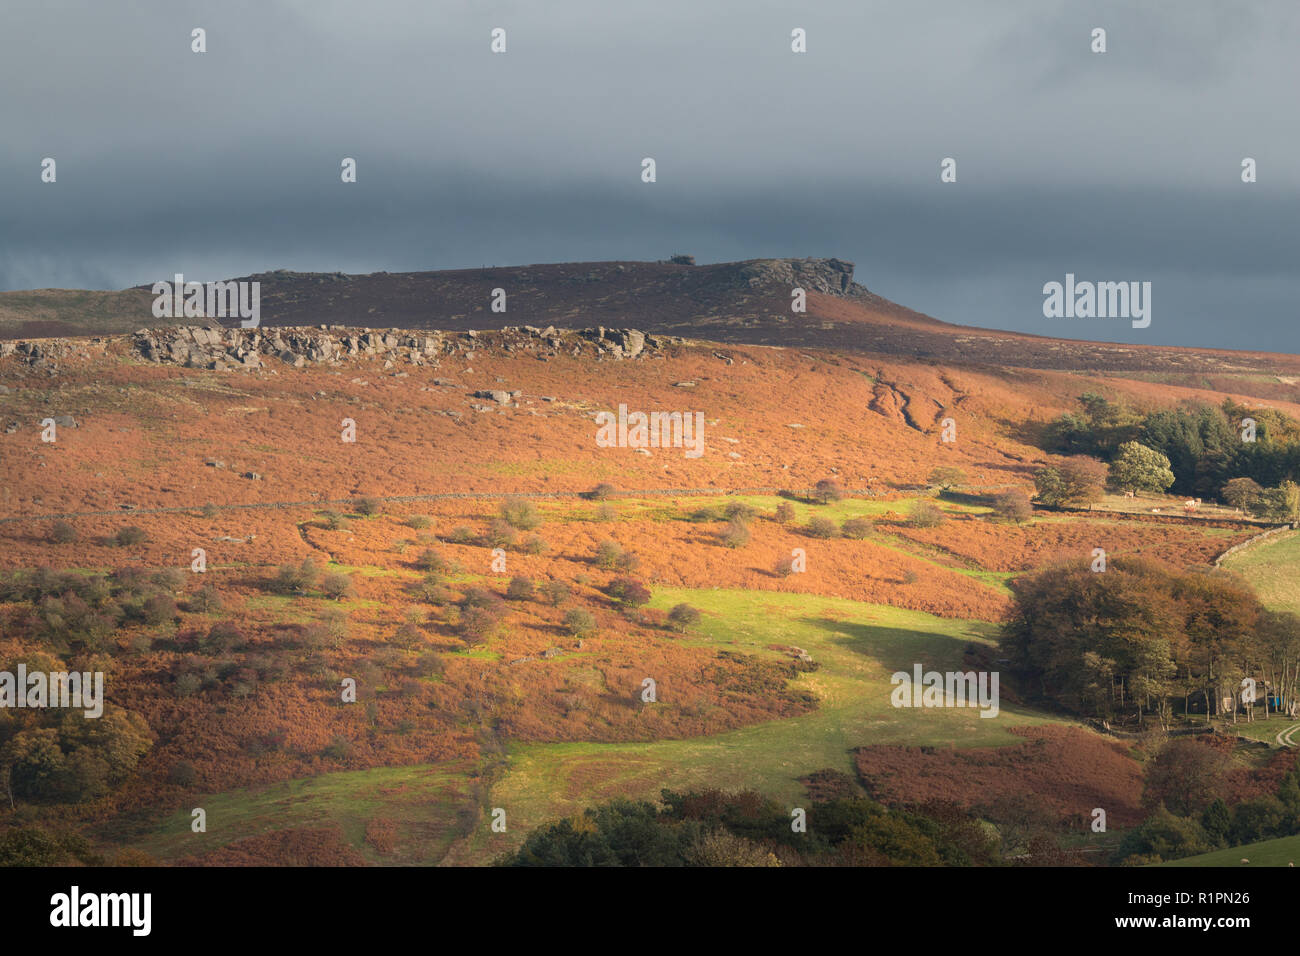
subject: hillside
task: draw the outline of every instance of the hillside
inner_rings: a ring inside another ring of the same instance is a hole
[[[332,325],[386,329],[463,331],[525,325],[562,328],[621,327],[716,342],[859,350],[932,362],[1157,374],[1164,380],[1215,387],[1207,375],[1251,378],[1253,394],[1281,398],[1300,382],[1300,358],[1286,355],[1073,341],[952,325],[888,301],[854,280],[854,263],[831,259],[763,259],[700,265],[659,262],[568,263],[411,273],[301,273],[278,270],[238,278],[261,283],[262,326],[277,327]],[[183,322],[152,317],[148,285],[119,292],[48,290],[0,293],[0,336],[10,339],[117,333]],[[791,312],[791,290],[796,286],[807,291],[807,312]],[[506,312],[492,312],[493,289],[506,290]],[[1272,373],[1268,381],[1258,381],[1259,373]]]

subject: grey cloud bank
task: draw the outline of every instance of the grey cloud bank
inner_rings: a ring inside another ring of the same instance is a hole
[[[1300,131],[1293,122],[1300,12],[1293,3],[990,3],[704,3],[664,2],[646,8],[594,3],[189,3],[145,2],[127,8],[86,2],[11,4],[0,43],[0,123],[0,288],[122,288],[172,276],[218,279],[274,268],[359,272],[595,259],[656,259],[681,250],[705,261],[772,256],[841,256],[858,262],[858,279],[884,296],[948,321],[1079,338],[1299,351]],[[1069,273],[1101,280],[1152,282],[1152,324],[1043,318],[1041,286]],[[491,27],[508,29],[508,53],[487,52]],[[1089,53],[1091,27],[1108,29],[1108,53]],[[1259,160],[1259,183],[1240,182],[1241,157]],[[939,183],[939,159],[956,157],[958,182]],[[342,157],[358,159],[358,183],[339,183]],[[209,53],[190,53],[189,30],[206,28]],[[792,27],[808,30],[808,54],[789,52]],[[40,183],[39,162],[57,158],[58,183]],[[640,182],[641,157],[657,159],[658,182]]]

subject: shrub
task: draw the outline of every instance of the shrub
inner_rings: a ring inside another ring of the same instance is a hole
[[[212,584],[206,584],[188,599],[187,606],[192,613],[209,613],[218,612],[223,609],[224,603],[217,589]]]
[[[874,530],[874,523],[867,517],[853,517],[844,522],[841,529],[844,537],[854,539],[864,539],[870,536]]]
[[[591,499],[601,501],[605,500],[612,496],[616,491],[615,486],[607,482],[603,482],[596,485],[588,494]]]
[[[743,547],[750,542],[750,532],[748,526],[742,521],[734,518],[729,521],[720,538],[722,544],[726,547],[734,549]]]
[[[727,503],[723,508],[723,515],[730,520],[738,520],[744,522],[753,518],[756,513],[756,509],[744,502],[738,501],[733,501]]]
[[[378,499],[374,497],[365,496],[356,499],[353,503],[354,510],[359,514],[366,516],[376,515],[382,512],[383,508],[382,502]]]
[[[1240,477],[1229,480],[1222,488],[1221,497],[1226,503],[1235,508],[1249,510],[1262,495],[1264,491],[1263,487],[1249,477]]]
[[[178,568],[164,568],[155,573],[151,579],[151,583],[159,589],[172,594],[176,594],[183,590],[186,582],[186,573]]]
[[[276,576],[270,583],[270,589],[276,593],[287,594],[299,594],[305,592],[314,586],[319,573],[317,568],[312,558],[308,557],[299,566],[287,565],[281,566]]]
[[[198,775],[194,766],[187,761],[179,761],[170,768],[168,775],[168,781],[173,784],[189,788],[197,782]]]
[[[321,512],[321,523],[328,530],[345,530],[350,527],[351,522],[347,516],[337,511],[330,510]]]
[[[414,586],[413,590],[418,599],[437,606],[443,606],[456,600],[453,592],[442,584],[435,575],[428,575]]]
[[[483,538],[485,545],[494,549],[500,548],[502,549],[510,547],[514,542],[516,537],[516,532],[513,527],[502,519],[492,519]]]
[[[142,544],[148,540],[148,535],[144,530],[136,526],[127,526],[120,529],[116,534],[113,540],[116,545],[120,547],[128,547]]]
[[[1033,508],[1029,497],[1022,489],[1012,489],[999,494],[994,498],[993,506],[995,514],[1004,520],[1022,524],[1032,517]]]
[[[146,598],[142,607],[142,616],[145,623],[154,626],[173,621],[177,615],[177,605],[175,599],[170,595],[159,591]]]
[[[651,597],[651,591],[641,582],[629,577],[621,577],[613,580],[607,588],[607,593],[624,604],[631,607],[639,607],[647,603]]]
[[[416,530],[423,530],[431,527],[431,521],[427,516],[421,515],[414,515],[407,518],[405,524],[410,528]]]
[[[220,514],[220,510],[214,503],[208,502],[200,510],[201,515],[205,518],[210,519],[215,519]]]
[[[570,587],[562,580],[552,580],[541,585],[540,590],[545,599],[554,606],[558,606],[568,600],[570,593]]]
[[[529,600],[533,598],[535,591],[534,581],[525,576],[515,576],[510,580],[506,593],[506,597],[511,600]]]
[[[323,753],[326,756],[336,760],[345,760],[352,752],[353,747],[352,742],[342,735],[335,735],[329,744],[324,748]]]
[[[611,502],[602,502],[596,509],[594,515],[596,521],[603,523],[609,523],[618,519],[618,510]]]
[[[470,646],[478,645],[488,640],[496,634],[500,625],[500,620],[494,611],[482,606],[468,606],[461,611],[458,632],[465,643]]]
[[[353,591],[353,583],[351,577],[344,573],[332,573],[325,576],[321,582],[321,587],[326,596],[335,600],[339,600],[352,595]]]
[[[673,629],[679,632],[684,632],[693,627],[699,622],[701,615],[699,610],[686,603],[679,603],[668,612],[668,622]]]
[[[174,683],[173,688],[176,695],[183,698],[192,696],[202,688],[203,680],[199,675],[191,672],[179,674]]]
[[[774,519],[780,524],[787,525],[794,521],[795,517],[795,510],[792,504],[784,500],[778,504],[775,510]]]
[[[941,509],[930,501],[916,501],[911,508],[908,521],[912,527],[921,528],[930,528],[935,527],[942,523],[946,517]]]
[[[709,506],[703,506],[692,511],[689,517],[692,522],[701,523],[713,522],[720,520],[720,515],[716,508]]]
[[[783,577],[791,575],[794,571],[792,557],[782,557],[777,560],[774,567],[775,573]]]
[[[437,552],[431,549],[426,549],[416,558],[415,563],[416,568],[429,574],[438,575],[447,573],[448,564]]]
[[[244,635],[233,622],[223,621],[213,625],[205,635],[199,638],[199,646],[206,654],[219,655],[228,653],[235,648],[243,646],[246,642]]]
[[[66,521],[62,520],[56,520],[51,526],[48,535],[48,539],[51,543],[58,544],[70,543],[76,540],[77,536],[74,527]]]
[[[512,527],[521,530],[533,530],[542,523],[542,518],[533,502],[523,498],[512,498],[506,500],[501,506],[500,510],[501,518]]]
[[[531,535],[522,543],[522,550],[526,553],[532,555],[539,555],[545,552],[548,548],[547,542],[539,536],[535,535]]]
[[[839,529],[833,520],[825,517],[815,516],[808,521],[805,530],[808,535],[815,538],[828,539],[838,537]]]
[[[938,466],[932,470],[929,476],[929,483],[938,486],[942,491],[947,491],[955,486],[963,484],[967,481],[967,477],[963,470],[954,466]]]
[[[819,480],[814,487],[813,496],[815,500],[824,505],[842,499],[843,495],[841,488],[835,480],[827,478]]]
[[[570,635],[576,638],[586,638],[596,631],[596,622],[594,616],[586,610],[575,608],[566,613],[563,620],[563,626]]]
[[[448,534],[447,539],[449,542],[457,544],[465,544],[469,542],[473,539],[473,532],[469,527],[462,525],[456,527]]]
[[[625,553],[621,546],[611,540],[605,540],[598,545],[595,555],[596,564],[603,569],[610,570],[615,568],[622,559]]]

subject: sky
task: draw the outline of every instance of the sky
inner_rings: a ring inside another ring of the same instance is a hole
[[[702,262],[785,256],[834,256],[855,261],[858,281],[883,296],[946,321],[1071,338],[1300,352],[1300,56],[1300,5],[1291,0],[799,0],[655,0],[652,4],[603,0],[213,0],[5,0],[0,23],[0,290],[53,287],[115,289],[171,278],[214,280],[274,269],[356,272],[420,270],[583,260],[655,260],[686,252]],[[1138,330],[1124,319],[1045,318],[1043,285],[1075,280],[1151,282],[1151,324]],[[342,158],[357,160],[357,182],[341,182]],[[207,53],[191,52],[191,30],[206,30]],[[942,159],[956,160],[956,182],[940,182]],[[793,29],[806,30],[807,53],[791,52]],[[505,29],[506,52],[491,52],[491,30]],[[41,182],[41,161],[56,160],[56,182]],[[1257,182],[1241,182],[1245,157],[1256,160]],[[642,158],[655,159],[656,182],[642,182]],[[1106,30],[1106,53],[1092,52],[1094,28]]]

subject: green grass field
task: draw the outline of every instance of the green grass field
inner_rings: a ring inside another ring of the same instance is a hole
[[[1217,851],[1153,865],[1157,867],[1272,867],[1277,866],[1284,867],[1293,862],[1300,862],[1300,834]],[[1242,859],[1249,859],[1249,864],[1240,863]]]
[[[821,664],[820,670],[800,675],[795,686],[811,690],[821,699],[817,711],[700,738],[622,744],[576,743],[511,746],[508,770],[492,789],[491,804],[507,808],[510,830],[505,834],[479,833],[456,854],[458,862],[483,862],[517,846],[524,834],[538,825],[613,797],[656,798],[661,789],[755,789],[793,806],[805,796],[799,777],[826,767],[852,774],[851,749],[872,744],[974,747],[1020,743],[1007,728],[1047,722],[1052,718],[1017,707],[1004,707],[996,718],[980,718],[976,709],[895,709],[890,702],[890,674],[921,662],[927,670],[958,670],[967,642],[992,643],[996,626],[982,622],[943,619],[919,612],[817,596],[725,590],[660,589],[650,605],[664,609],[682,601],[704,612],[698,634],[684,638],[685,643],[776,658],[781,652],[766,649],[768,644],[797,645]]]
[[[330,773],[256,788],[193,796],[187,808],[162,819],[152,833],[132,845],[164,861],[207,852],[244,838],[278,830],[303,827],[341,827],[345,839],[372,862],[413,865],[437,863],[460,833],[455,830],[456,809],[464,801],[465,768],[410,766]],[[366,824],[377,815],[394,820],[398,828],[397,851],[381,859],[364,841]],[[191,831],[191,809],[202,808],[206,814],[206,833]]]
[[[1265,604],[1276,609],[1300,613],[1300,531],[1290,531],[1279,535],[1230,557],[1224,562],[1224,566],[1240,574],[1248,581]]]

